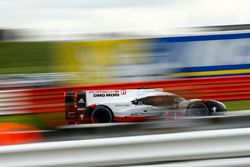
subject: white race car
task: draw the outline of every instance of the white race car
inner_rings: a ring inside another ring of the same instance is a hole
[[[142,121],[158,119],[174,119],[181,116],[207,116],[224,113],[226,110],[226,106],[221,102],[214,100],[191,99],[189,100],[184,99],[184,98],[172,93],[166,92],[160,89],[127,89],[125,90],[92,90],[73,92],[75,91],[69,91],[65,92],[65,107],[66,119],[69,124],[88,123],[86,122],[98,123]]]

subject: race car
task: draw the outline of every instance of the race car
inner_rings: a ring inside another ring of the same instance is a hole
[[[152,120],[159,119],[173,119],[184,116],[209,116],[217,114],[223,114],[227,110],[225,105],[221,102],[214,100],[190,99],[189,100],[172,93],[163,91],[162,89],[128,89],[124,90],[99,90],[73,91],[68,91],[64,93],[65,99],[65,113],[68,124],[91,123],[99,123],[122,122],[131,122]]]

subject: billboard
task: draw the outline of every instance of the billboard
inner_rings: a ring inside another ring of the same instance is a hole
[[[143,39],[107,40],[79,42],[63,42],[57,43],[56,56],[56,71],[63,72],[71,72],[75,73],[79,82],[88,84],[99,83],[124,82],[150,80],[159,80],[168,79],[174,77],[203,77],[225,75],[241,75],[250,73],[250,33],[235,33],[233,34],[199,35],[193,36],[166,37]]]

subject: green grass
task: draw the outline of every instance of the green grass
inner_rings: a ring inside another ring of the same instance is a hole
[[[224,103],[227,107],[228,111],[232,111],[245,110],[250,110],[250,100],[239,100],[237,101],[223,101]]]
[[[8,74],[13,73],[11,74],[24,73],[39,73],[50,72],[51,56],[50,43],[48,42],[0,42],[0,60],[1,64],[0,69],[0,74]]]
[[[47,128],[53,128],[57,126],[64,125],[66,124],[65,117],[65,113],[63,112],[58,112],[54,113],[46,113],[38,114],[36,115],[38,119],[42,121],[44,123],[46,123]]]
[[[0,123],[7,123],[5,122],[18,123],[28,125],[30,125],[39,129],[46,129],[53,128],[60,125],[64,125],[66,123],[65,120],[64,114],[63,112],[60,112],[56,113],[49,113],[31,114],[9,115],[1,116]]]
[[[27,114],[23,114],[25,115],[9,115],[1,116],[0,123],[7,123],[5,122],[14,123],[18,123],[28,125],[30,125],[39,129],[47,129],[47,127],[48,127],[46,123],[41,120],[35,115]]]

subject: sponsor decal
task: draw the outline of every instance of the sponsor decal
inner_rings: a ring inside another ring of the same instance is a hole
[[[160,116],[163,114],[161,113],[154,113],[142,112],[138,112],[136,113],[132,113],[129,115],[134,116]]]
[[[214,106],[212,109],[214,113],[215,113],[217,109],[218,108]]]
[[[85,103],[85,102],[82,97],[78,102],[79,103]]]
[[[105,94],[93,94],[93,97],[105,97]]]
[[[117,104],[114,106],[119,107],[128,107],[130,105],[128,104]]]
[[[94,94],[109,94],[107,93],[112,94],[112,93],[115,94],[119,94],[119,90],[90,90],[89,93]]]
[[[119,91],[120,90],[92,90],[94,91],[89,91],[90,94],[93,94],[93,97],[116,97],[120,96]]]
[[[121,95],[126,95],[126,90],[121,90]]]
[[[118,97],[119,95],[120,94],[112,93],[108,93],[106,94],[93,94],[93,97]]]

